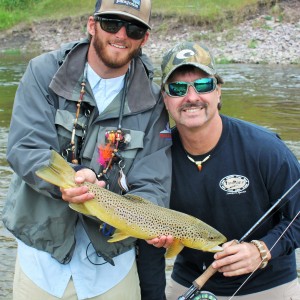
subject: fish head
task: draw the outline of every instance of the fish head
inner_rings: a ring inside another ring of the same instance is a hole
[[[224,235],[214,228],[203,222],[197,219],[197,223],[193,230],[190,234],[189,239],[183,242],[186,246],[191,248],[200,250],[203,251],[216,253],[215,252],[223,251],[223,248],[219,246],[228,240],[227,239]]]
[[[202,235],[197,238],[196,238],[189,242],[189,247],[191,248],[200,250],[208,252],[213,252],[213,253],[222,251],[223,249],[220,245],[227,241],[226,237],[220,233],[215,235],[211,235],[204,237]]]

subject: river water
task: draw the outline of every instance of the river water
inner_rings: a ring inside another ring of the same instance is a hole
[[[225,79],[225,84],[222,89],[222,98],[223,104],[222,113],[259,124],[277,132],[300,161],[300,65],[245,65],[236,65],[218,65],[218,72]],[[29,56],[0,55],[0,214],[2,211],[5,197],[12,172],[7,163],[5,157],[6,145],[14,95],[19,81],[30,58]],[[16,244],[14,238],[3,226],[0,221],[0,299],[11,300],[13,274],[16,251]],[[156,63],[156,80],[159,84],[160,70]],[[298,273],[300,277],[300,251],[297,251],[298,267]],[[172,263],[169,259],[167,276],[169,276]]]

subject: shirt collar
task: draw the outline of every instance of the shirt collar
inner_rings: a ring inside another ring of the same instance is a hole
[[[125,74],[118,77],[106,79],[101,78],[92,68],[88,63],[87,74],[87,78],[92,89],[94,93],[98,91],[94,90],[99,87],[98,86],[99,81],[104,80],[106,88],[120,87],[117,89],[121,90],[123,86],[123,82],[125,75]]]
[[[87,70],[87,78],[92,89],[94,91],[95,88],[98,83],[101,79],[101,78],[92,68],[88,63]]]

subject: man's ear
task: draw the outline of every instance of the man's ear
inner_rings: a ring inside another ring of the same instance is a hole
[[[168,110],[168,101],[166,101],[166,96],[167,96],[166,92],[162,89],[161,91],[163,98],[166,109]]]
[[[90,16],[87,23],[87,32],[92,36],[96,35],[95,34],[95,26],[97,25],[95,20],[93,16]]]
[[[219,83],[217,86],[216,93],[217,91],[218,102],[217,106],[218,110],[221,110],[222,105],[221,96],[221,86]]]
[[[141,47],[145,45],[148,40],[149,36],[150,36],[150,32],[148,30],[145,35],[141,44]]]

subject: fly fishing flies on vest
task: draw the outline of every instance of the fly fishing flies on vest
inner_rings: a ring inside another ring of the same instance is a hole
[[[112,168],[113,164],[119,163],[118,164],[120,171],[120,177],[118,181],[121,189],[126,192],[129,190],[126,181],[125,175],[122,170],[125,166],[123,163],[123,158],[120,151],[123,151],[131,140],[131,137],[129,133],[126,133],[120,129],[112,130],[106,131],[105,136],[105,145],[98,145],[99,159],[99,164],[103,167],[103,171],[99,174],[100,178],[108,182],[109,178],[108,173],[109,169]]]
[[[106,131],[105,136],[105,145],[99,145],[98,149],[99,153],[99,163],[104,169],[99,175],[100,179],[104,180],[107,184],[107,188],[109,188],[109,176],[108,171],[112,168],[113,164],[118,163],[119,171],[119,176],[118,183],[120,187],[123,192],[128,192],[129,190],[127,183],[125,174],[123,173],[123,169],[125,166],[124,161],[120,152],[123,151],[131,140],[129,132],[125,133],[122,129],[122,123],[124,111],[125,102],[127,90],[127,86],[129,75],[129,70],[125,75],[119,114],[117,130],[112,130]]]

